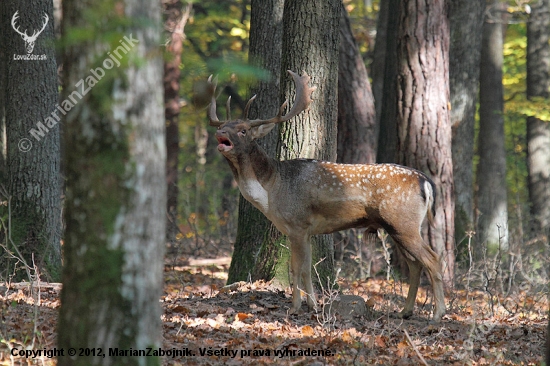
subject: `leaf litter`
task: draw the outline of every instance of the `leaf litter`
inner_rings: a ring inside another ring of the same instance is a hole
[[[431,300],[429,286],[420,287],[415,314],[408,320],[399,319],[395,314],[403,304],[408,286],[397,281],[381,279],[350,280],[340,279],[339,284],[342,293],[362,296],[372,312],[363,317],[342,317],[337,314],[328,323],[304,306],[302,314],[288,315],[291,304],[290,288],[282,290],[269,282],[242,282],[225,287],[228,267],[228,259],[209,262],[203,261],[195,265],[165,265],[164,292],[160,301],[162,308],[162,347],[166,350],[188,350],[187,356],[163,358],[163,365],[445,365],[537,365],[541,363],[546,333],[548,302],[545,295],[524,291],[503,298],[481,291],[456,289],[446,294],[447,312],[440,324],[430,324]],[[56,346],[56,329],[61,284],[41,284],[39,298],[32,298],[28,283],[0,284],[1,315],[0,334],[0,365],[56,365],[55,358],[28,359],[10,356],[12,347],[31,349],[50,349]]]

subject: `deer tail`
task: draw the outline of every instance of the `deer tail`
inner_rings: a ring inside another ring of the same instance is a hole
[[[429,179],[425,179],[423,185],[423,195],[426,202],[426,209],[428,220],[430,226],[434,226],[434,220],[436,212],[435,209],[435,203],[436,195],[435,184]]]

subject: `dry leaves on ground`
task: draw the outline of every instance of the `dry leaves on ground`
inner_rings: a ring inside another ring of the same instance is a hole
[[[162,359],[165,365],[370,365],[463,365],[538,365],[543,353],[548,305],[546,295],[521,290],[503,299],[480,291],[455,290],[447,301],[449,309],[441,324],[428,324],[432,302],[426,287],[419,291],[416,314],[410,319],[402,320],[393,315],[403,303],[407,285],[381,279],[357,281],[340,281],[340,288],[344,293],[362,296],[373,311],[369,319],[359,317],[325,319],[307,311],[298,315],[289,315],[288,310],[291,304],[290,291],[282,291],[268,282],[240,283],[230,287],[224,287],[227,273],[227,260],[212,262],[199,262],[194,265],[166,267],[164,293],[162,297],[163,349],[170,352]],[[55,345],[55,330],[59,300],[60,285],[42,284],[39,303],[31,297],[28,285],[20,284],[8,288],[5,284],[0,287],[2,314],[0,329],[0,365],[21,364],[56,365],[55,358],[40,357],[33,359],[10,356],[10,349],[53,349]]]

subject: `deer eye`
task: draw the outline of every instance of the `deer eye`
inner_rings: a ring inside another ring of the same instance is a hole
[[[246,131],[247,130],[243,129],[239,132],[243,135],[246,135]]]

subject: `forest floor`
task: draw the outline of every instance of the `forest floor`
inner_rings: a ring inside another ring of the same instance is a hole
[[[370,312],[368,317],[346,319],[337,315],[327,319],[310,312],[297,315],[288,315],[291,300],[290,291],[278,290],[268,283],[242,283],[229,289],[225,287],[230,257],[213,259],[173,260],[165,266],[165,284],[162,298],[163,348],[166,352],[175,348],[185,355],[163,358],[164,365],[417,365],[540,365],[543,353],[548,309],[546,291],[535,291],[526,285],[504,298],[491,292],[456,289],[446,296],[447,312],[440,324],[428,324],[431,313],[431,296],[426,285],[419,290],[415,312],[411,319],[403,320],[393,315],[404,302],[408,285],[383,279],[339,280],[339,286],[343,293],[358,295],[366,299]],[[0,328],[0,365],[56,365],[56,358],[38,357],[33,359],[10,355],[12,349],[52,350],[56,345],[56,326],[61,284],[42,284],[38,306],[30,295],[28,284],[5,284],[0,284],[1,323]]]

